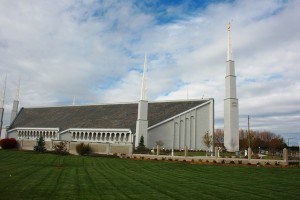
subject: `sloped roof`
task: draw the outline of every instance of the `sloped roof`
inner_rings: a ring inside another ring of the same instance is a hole
[[[70,128],[130,128],[134,134],[135,130],[138,110],[138,103],[130,103],[128,104],[115,104],[99,105],[77,106],[54,107],[32,108],[22,108],[14,121],[11,125],[9,129],[13,129],[18,127],[39,128],[37,127],[60,128],[61,131]],[[169,118],[206,102],[208,100],[188,100],[184,101],[156,102],[149,102],[148,115],[149,127]]]

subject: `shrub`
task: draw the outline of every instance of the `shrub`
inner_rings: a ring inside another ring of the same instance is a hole
[[[270,164],[268,161],[265,165],[269,166]]]
[[[250,165],[248,166],[252,165],[252,164],[248,162],[247,165]]]
[[[242,164],[242,161],[240,160],[239,159],[238,164]]]
[[[62,155],[66,155],[68,154],[67,147],[67,142],[63,141],[59,142],[59,143],[54,145],[53,148],[55,154]]]
[[[0,145],[2,149],[12,149],[17,147],[17,142],[15,138],[7,138],[0,140]]]
[[[222,160],[221,163],[224,164],[225,164],[225,160]]]
[[[217,163],[216,160],[213,160],[213,163],[216,164]]]
[[[230,164],[234,164],[236,163],[232,160],[231,159]]]
[[[35,146],[34,147],[34,151],[41,153],[42,153],[46,151],[44,138],[41,136],[37,139],[37,142]]]
[[[82,143],[76,145],[76,152],[80,155],[89,155],[87,154],[91,153],[91,149],[89,145],[87,143],[87,145],[82,142]]]

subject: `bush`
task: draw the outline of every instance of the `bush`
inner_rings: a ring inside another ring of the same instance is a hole
[[[10,149],[17,148],[17,142],[15,138],[7,138],[0,140],[0,145],[2,149]]]
[[[55,154],[62,155],[66,155],[68,154],[67,147],[67,142],[63,141],[59,142],[59,143],[54,145],[53,148]]]
[[[224,164],[225,164],[225,160],[222,160],[221,163]]]
[[[268,162],[264,165],[268,166],[272,165]]]
[[[76,152],[80,155],[89,155],[87,154],[91,153],[91,149],[89,145],[87,144],[86,146],[83,142],[81,143],[76,145]]]
[[[239,159],[238,164],[242,164],[242,161],[240,160]]]
[[[230,164],[234,164],[236,163],[232,160],[231,162],[230,160]]]
[[[38,138],[37,141],[36,145],[34,147],[34,151],[41,153],[45,152],[46,151],[44,138],[42,136]]]

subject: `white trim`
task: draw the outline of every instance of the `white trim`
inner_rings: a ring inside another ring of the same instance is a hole
[[[206,105],[211,103],[212,101],[212,99],[209,99],[209,100],[201,104],[190,109],[183,112],[172,117],[167,119],[152,126],[147,129],[149,130],[158,126],[172,120],[185,114],[197,109],[197,108],[202,107]]]
[[[48,131],[58,131],[59,133],[59,128],[45,128],[47,127],[43,128],[39,128],[27,127],[18,127],[13,129],[12,129],[7,132],[7,133],[17,130],[17,131],[20,130],[33,130]]]
[[[88,131],[97,132],[127,132],[132,133],[130,129],[121,129],[115,128],[117,129],[101,128],[70,128],[68,129],[67,129],[61,132],[58,133],[61,134],[62,134],[66,132],[77,131],[81,131],[90,132]]]

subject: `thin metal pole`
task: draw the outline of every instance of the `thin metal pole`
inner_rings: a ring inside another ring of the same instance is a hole
[[[248,146],[250,149],[250,117],[248,114]]]

